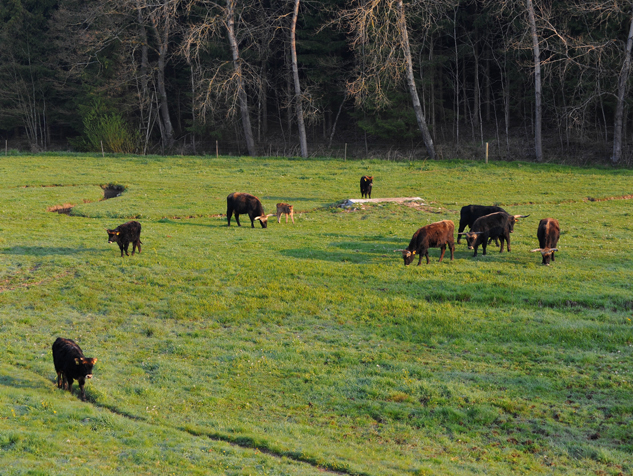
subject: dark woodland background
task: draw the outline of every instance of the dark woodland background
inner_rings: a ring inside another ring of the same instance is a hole
[[[484,143],[489,143],[491,159],[552,161],[583,164],[604,163],[633,164],[633,103],[628,93],[633,25],[633,2],[614,0],[404,0],[217,0],[0,0],[0,140],[3,149],[38,152],[52,150],[99,151],[148,154],[216,154],[216,143],[220,154],[306,156],[329,155],[342,158],[347,143],[347,156],[395,159],[421,159],[428,157],[484,158]],[[423,135],[420,116],[425,122],[433,142],[431,150]],[[419,99],[422,114],[415,115],[413,88]],[[303,130],[307,150],[300,148]]]

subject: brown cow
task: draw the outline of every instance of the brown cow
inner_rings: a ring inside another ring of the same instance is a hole
[[[405,266],[411,264],[416,254],[420,255],[418,265],[420,265],[424,255],[426,258],[427,264],[429,264],[428,248],[441,248],[441,255],[439,261],[440,263],[444,256],[447,244],[451,254],[451,260],[453,260],[455,247],[454,242],[454,223],[450,220],[444,220],[423,227],[417,230],[414,234],[407,249],[393,250],[396,252],[401,251]]]
[[[541,264],[550,265],[550,260],[555,262],[555,257],[554,252],[558,251],[557,244],[560,237],[560,229],[558,220],[551,218],[545,218],[540,221],[537,232],[537,236],[540,248],[538,249],[531,250],[531,252],[541,252],[543,260]]]
[[[288,222],[288,217],[289,215],[291,219],[293,224],[294,224],[294,213],[293,206],[286,203],[276,203],[278,223],[280,223],[280,219],[282,214],[285,214],[286,222],[287,224]]]

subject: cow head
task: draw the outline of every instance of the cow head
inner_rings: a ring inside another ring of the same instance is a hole
[[[509,221],[509,233],[513,233],[514,224],[517,223],[518,223],[519,218],[526,218],[530,216],[528,215],[513,215],[511,219]]]
[[[108,235],[108,243],[111,243],[118,242],[120,233],[118,230],[112,230],[106,229],[106,231]]]
[[[254,218],[254,220],[259,220],[261,224],[262,228],[267,228],[267,225],[268,217],[273,216],[275,216],[275,214],[267,214],[269,215],[265,215],[259,216]]]
[[[530,250],[532,252],[541,252],[541,253],[543,257],[543,263],[547,265],[549,265],[553,253],[559,251],[558,248],[542,248]]]
[[[404,265],[407,266],[412,263],[416,253],[416,251],[410,251],[407,249],[397,249],[399,250],[394,250],[394,252],[402,252],[403,262],[404,260]]]
[[[79,358],[75,358],[75,363],[82,375],[84,377],[89,379],[92,378],[92,370],[94,365],[97,361],[97,358],[89,358],[81,357]]]
[[[475,247],[483,242],[483,232],[474,232],[470,231],[472,232],[462,233],[457,234],[460,235],[464,235],[466,239],[468,247],[471,250],[475,248]]]

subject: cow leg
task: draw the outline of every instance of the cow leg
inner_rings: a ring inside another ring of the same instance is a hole
[[[430,261],[429,258],[428,249],[425,254],[426,260],[426,264],[428,265]]]
[[[508,236],[505,237],[506,242],[506,246],[507,252],[509,252],[511,251],[510,242],[510,237]]]
[[[251,216],[250,212],[249,215],[249,217],[251,221],[251,227],[254,228],[254,220],[255,216]]]
[[[285,216],[286,223],[288,223],[288,215],[290,214],[286,213]]]
[[[233,210],[231,208],[227,208],[227,226],[230,226],[231,219],[232,213],[233,215]]]
[[[126,257],[127,256],[129,256],[128,249],[129,251],[129,242],[126,242],[124,246],[125,250]]]
[[[140,238],[138,241],[137,239],[137,245],[139,255],[141,252],[141,243]]]
[[[63,378],[62,373],[61,371],[57,371],[57,384],[58,388],[62,388]]]
[[[71,394],[72,396],[72,391],[73,379],[71,378],[67,378],[67,388],[68,390]]]
[[[440,256],[439,262],[442,262],[442,260],[445,254],[446,248],[446,244],[445,244],[440,247],[441,251],[441,255]]]
[[[552,252],[551,255],[551,261],[555,261],[555,252]]]
[[[124,249],[124,247],[122,243],[118,243],[120,249],[121,255],[121,257],[123,257]]]
[[[80,390],[81,400],[84,401],[86,400],[85,393],[84,384],[85,386],[85,379],[83,378],[79,378],[78,381],[79,386]]]
[[[464,230],[466,225],[466,223],[463,223],[460,219],[460,222],[458,230],[457,240],[457,244],[459,244],[461,240],[461,237],[460,232],[461,234]]]
[[[455,246],[454,243],[449,243],[449,247],[451,255],[451,261],[453,261],[454,257]]]
[[[487,239],[484,239],[482,243],[482,255],[484,255],[484,257],[487,253]]]
[[[239,219],[239,215],[236,211],[234,214],[234,215],[236,222],[238,226],[241,226]]]
[[[278,224],[280,223],[281,213],[277,213]]]
[[[290,215],[291,216],[291,220],[294,226],[294,215],[292,211]]]

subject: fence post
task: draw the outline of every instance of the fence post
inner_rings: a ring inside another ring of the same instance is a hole
[[[216,159],[219,158],[219,144],[217,139],[216,142]]]
[[[488,164],[489,150],[489,144],[490,143],[486,142],[485,160],[485,163]]]
[[[345,143],[344,150],[344,159],[346,162],[347,150],[347,143]]]
[[[101,139],[100,144],[101,142],[102,157],[105,157],[104,153],[103,142]]]

